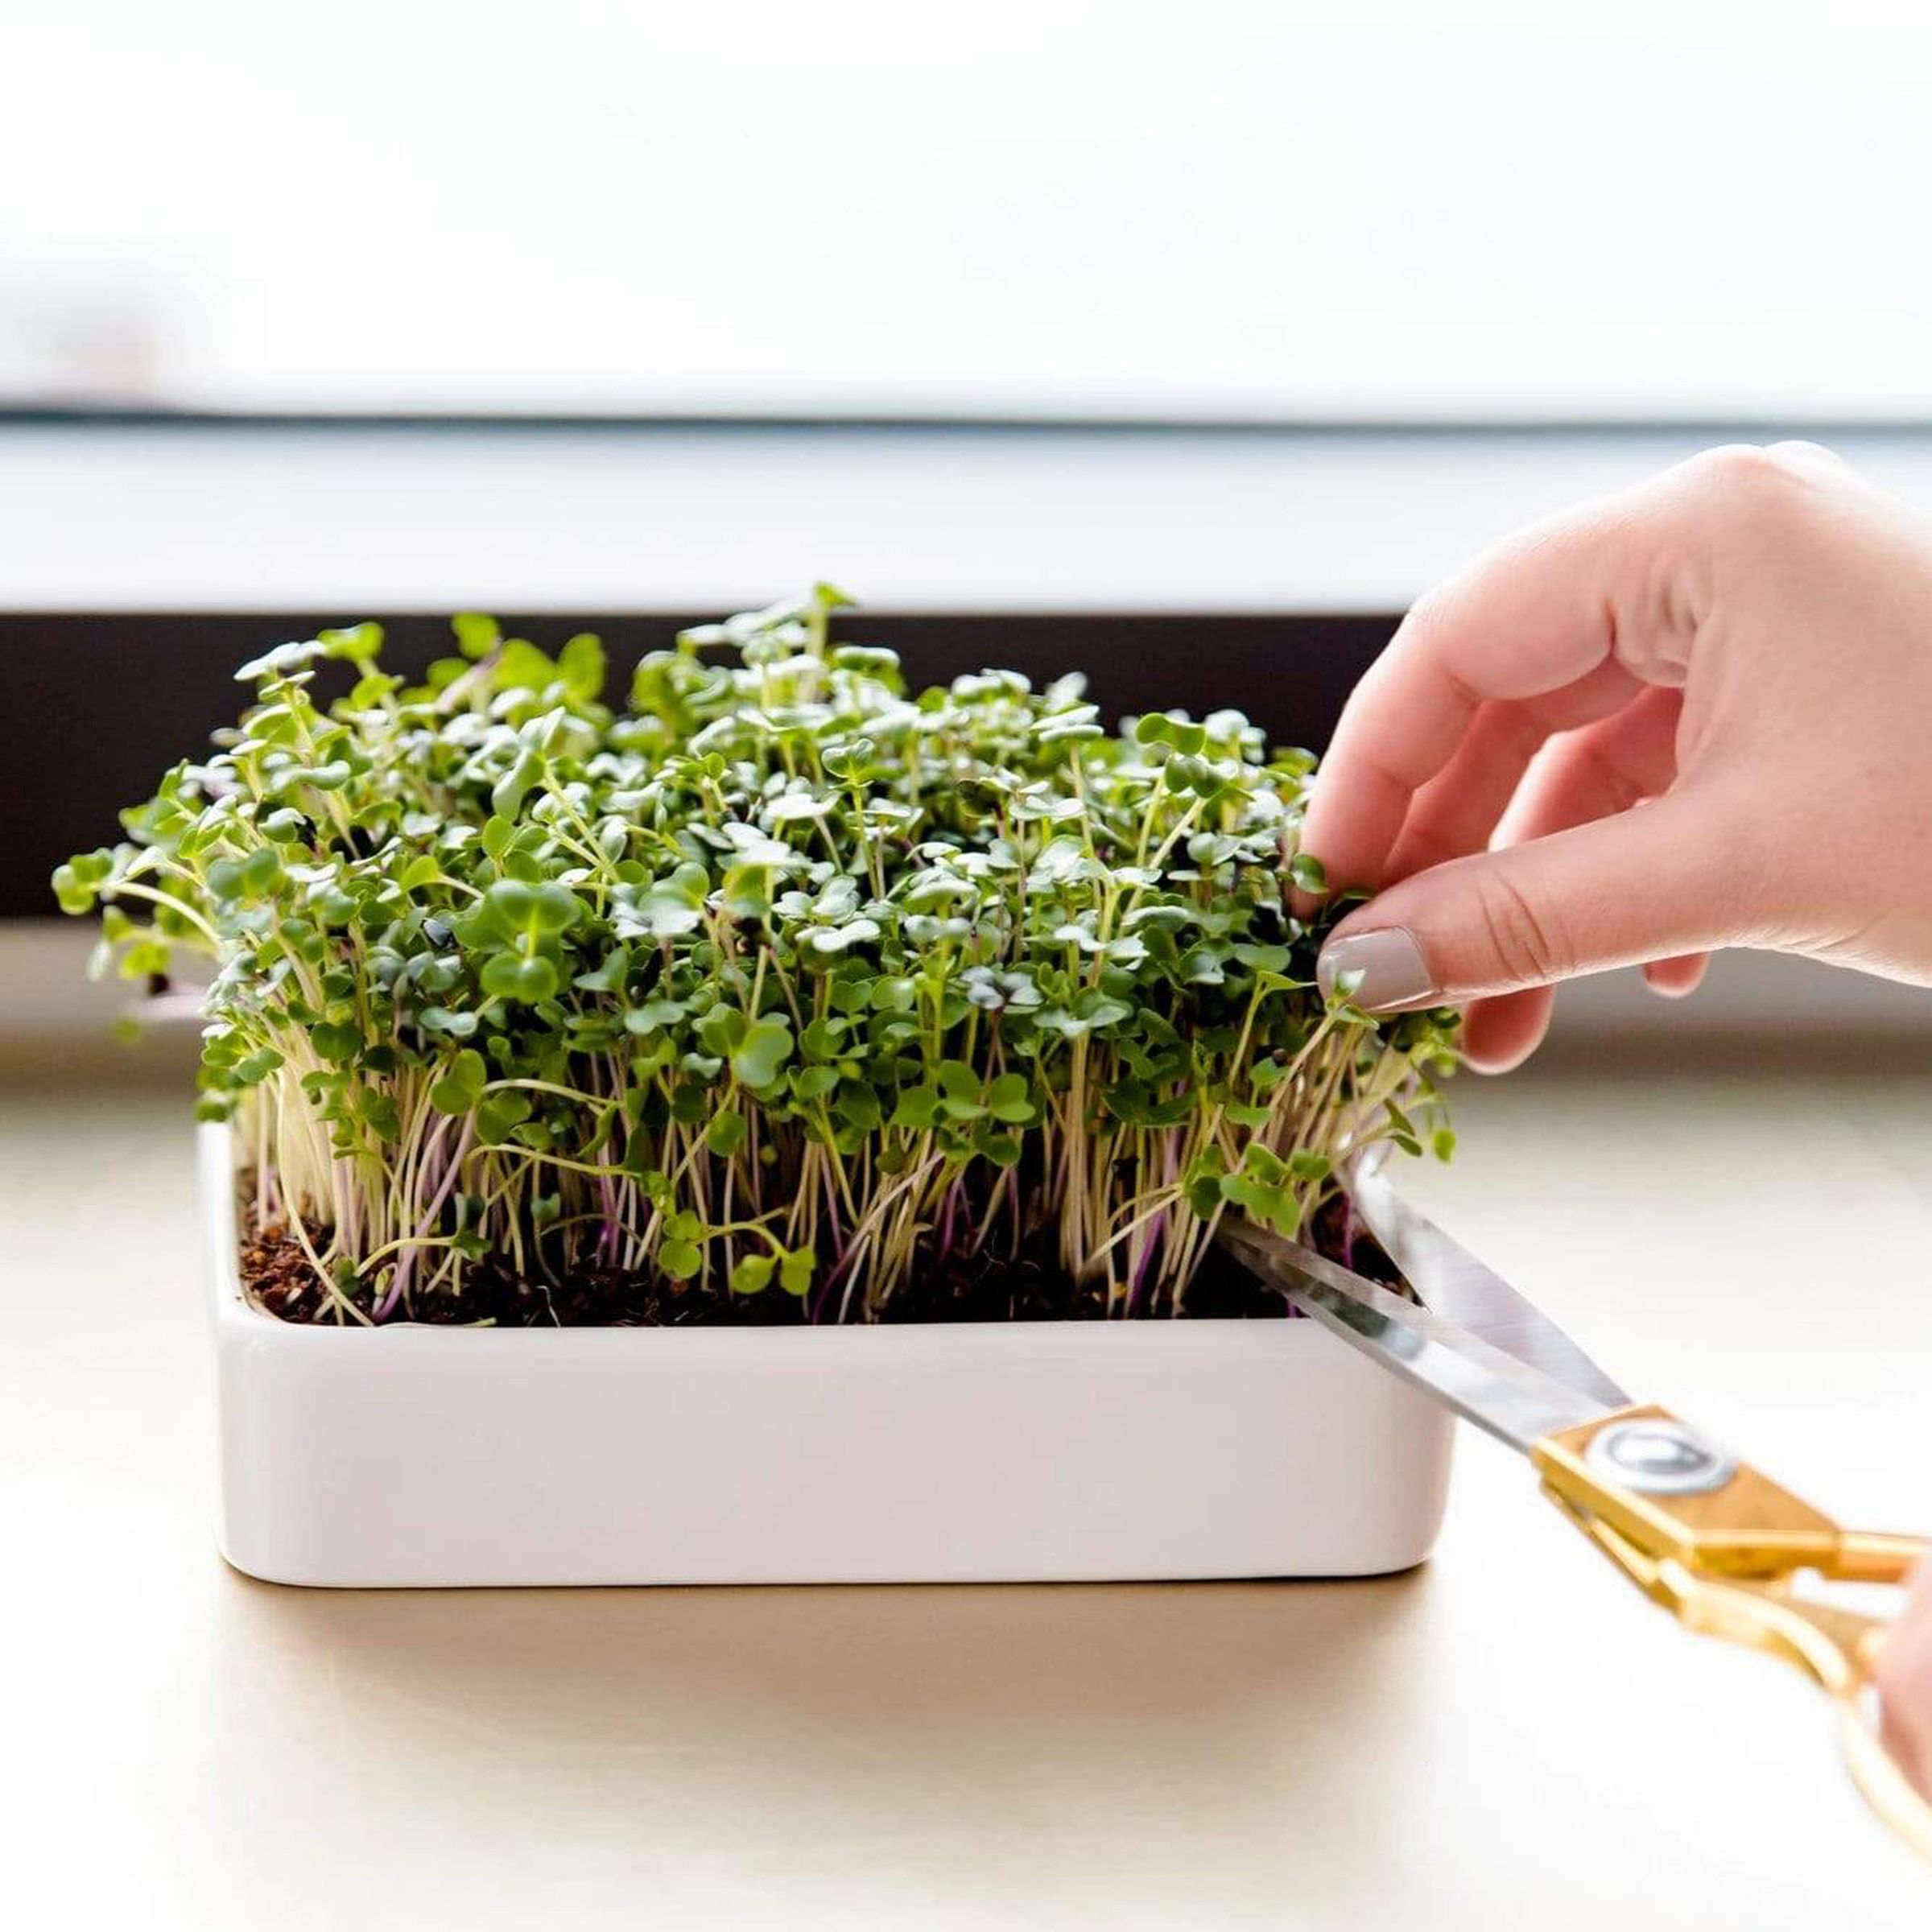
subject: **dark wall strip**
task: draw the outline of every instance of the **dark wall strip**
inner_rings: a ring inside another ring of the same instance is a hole
[[[0,844],[0,917],[44,916],[55,910],[45,883],[50,869],[71,852],[116,839],[118,807],[145,796],[168,764],[203,747],[211,729],[233,720],[244,693],[232,681],[233,667],[270,643],[373,613],[340,611],[195,614],[0,614],[0,650],[13,716],[4,782],[9,834]],[[1178,706],[1199,715],[1224,706],[1243,709],[1279,740],[1321,748],[1351,685],[1391,631],[1393,618],[1218,615],[972,616],[862,612],[846,620],[840,634],[898,650],[915,686],[993,665],[1018,669],[1040,681],[1074,669],[1088,673],[1091,693],[1112,715]],[[505,615],[506,626],[550,646],[581,629],[600,633],[619,669],[712,613]],[[415,613],[386,617],[392,665],[414,672],[449,647],[446,619]]]

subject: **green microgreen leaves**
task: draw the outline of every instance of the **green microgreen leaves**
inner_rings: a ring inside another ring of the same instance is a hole
[[[72,915],[84,915],[95,909],[101,888],[112,876],[115,865],[115,854],[104,848],[78,856],[56,869],[52,876],[52,887],[61,910]]]
[[[551,1279],[574,1265],[640,1269],[718,1294],[791,1295],[810,1319],[865,1319],[911,1281],[1042,1253],[1119,1312],[1176,1308],[1218,1217],[1232,1212],[1292,1231],[1334,1190],[1336,1157],[1374,1139],[1449,1154],[1434,1077],[1454,1063],[1453,1014],[1373,1018],[1313,985],[1321,932],[1346,903],[1298,842],[1310,757],[1269,748],[1239,713],[1150,712],[1118,737],[1075,677],[1037,691],[1019,674],[992,669],[909,696],[894,653],[828,635],[841,596],[823,584],[804,597],[694,630],[635,667],[625,710],[607,704],[605,647],[586,634],[550,650],[473,612],[452,620],[455,646],[418,686],[382,670],[378,627],[354,625],[274,648],[242,669],[256,701],[209,758],[177,766],[125,820],[128,841],[73,858],[52,881],[63,910],[101,916],[101,966],[140,976],[188,944],[217,960],[200,1084],[210,1116],[242,1115],[330,1269],[387,1319],[494,1252]],[[1324,905],[1315,926],[1295,918],[1290,888]]]
[[[551,999],[559,990],[559,977],[557,966],[547,958],[506,952],[490,956],[484,961],[479,979],[484,993],[502,999],[533,1004]]]
[[[752,1089],[773,1086],[794,1054],[794,1042],[790,1023],[782,1017],[768,1015],[753,1020],[744,1012],[728,1005],[716,1005],[704,1014],[696,1025],[697,1035],[709,1055],[728,1063],[733,1076]]]
[[[488,1075],[487,1067],[480,1052],[468,1049],[458,1053],[428,1088],[430,1104],[444,1115],[465,1116],[479,1103]]]
[[[1324,895],[1328,890],[1326,873],[1319,861],[1311,855],[1298,852],[1290,859],[1287,869],[1290,880],[1297,888],[1317,897]]]

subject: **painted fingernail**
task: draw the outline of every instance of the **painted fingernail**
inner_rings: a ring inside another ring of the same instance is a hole
[[[1353,997],[1359,1006],[1369,1010],[1381,1010],[1427,1001],[1436,990],[1418,943],[1406,929],[1391,928],[1356,933],[1332,941],[1320,955],[1316,967],[1318,983],[1325,996],[1332,996],[1344,974],[1355,979]]]

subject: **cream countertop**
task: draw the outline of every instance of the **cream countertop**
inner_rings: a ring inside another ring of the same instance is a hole
[[[1467,1436],[1439,1554],[1410,1576],[1344,1584],[379,1594],[301,1592],[245,1581],[213,1552],[211,1435],[185,1110],[144,1064],[14,1042],[0,1099],[0,1526],[14,1561],[0,1610],[10,1748],[0,1758],[10,1914],[22,1924],[233,1929],[363,1926],[779,1927],[1361,1926],[1445,1932],[1519,1924],[1891,1927],[1923,1922],[1932,1880],[1868,1820],[1837,1766],[1823,1705],[1793,1673],[1681,1633],[1626,1587],[1536,1499],[1528,1472],[1486,1440]],[[1621,1074],[1546,1071],[1462,1090],[1463,1158],[1414,1185],[1452,1228],[1523,1282],[1640,1394],[1666,1398],[1828,1508],[1880,1527],[1932,1521],[1932,1298],[1923,1291],[1932,1203],[1932,1114],[1913,1051],[1860,1075],[1770,1076],[1627,1059]]]

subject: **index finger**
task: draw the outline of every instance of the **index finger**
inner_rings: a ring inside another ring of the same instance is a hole
[[[1681,497],[1682,476],[1675,470],[1635,489],[1523,533],[1500,546],[1414,606],[1348,702],[1316,781],[1302,829],[1302,848],[1321,861],[1334,887],[1381,887],[1389,856],[1418,791],[1449,763],[1480,705],[1491,700],[1538,700],[1553,729],[1586,721],[1642,683],[1682,684],[1690,640],[1679,601],[1660,584],[1662,526]]]

